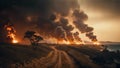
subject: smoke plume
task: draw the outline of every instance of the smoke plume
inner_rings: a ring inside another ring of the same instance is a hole
[[[97,41],[96,37],[93,33],[93,28],[88,26],[88,25],[84,23],[88,18],[88,17],[80,8],[80,4],[79,6],[78,0],[3,0],[5,1],[0,1],[0,17],[6,16],[10,21],[8,22],[12,22],[16,27],[16,30],[19,36],[23,36],[24,32],[27,30],[34,30],[40,33],[41,36],[45,38],[56,38],[58,40],[63,40],[68,41],[72,43],[74,43],[75,40],[79,40],[80,42],[82,41],[79,35],[79,33],[83,33],[92,41]],[[78,29],[78,31],[74,33],[74,29]],[[71,18],[71,22],[69,19],[67,18]]]

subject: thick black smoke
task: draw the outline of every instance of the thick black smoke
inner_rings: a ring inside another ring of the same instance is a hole
[[[79,36],[79,32],[75,32],[77,33],[74,33],[74,37],[76,41],[81,42],[82,42],[81,38]]]
[[[75,18],[74,22],[73,22],[78,29],[79,29],[81,33],[86,33],[86,36],[93,41],[97,41],[96,37],[93,33],[92,30],[93,32],[93,27],[89,27],[88,25],[83,22],[88,19],[88,17],[84,12],[77,10],[76,9],[73,13],[73,15]]]
[[[91,33],[93,30],[93,28],[88,26],[88,25],[83,22],[88,18],[86,14],[80,10],[80,6],[78,2],[78,0],[0,0],[0,17],[6,16],[10,21],[11,22],[16,26],[16,30],[19,36],[23,36],[24,32],[27,30],[35,30],[39,31],[40,34],[44,37],[53,37],[59,40],[64,40],[72,42],[77,38],[79,37],[78,34],[79,33],[72,33],[73,29],[75,28],[80,29],[78,30],[82,33],[85,33],[87,37],[89,37],[93,42],[95,38],[96,40],[96,35],[94,38],[93,32],[91,35]],[[70,13],[70,11],[74,11],[73,12],[72,16],[74,20],[73,23],[76,27],[72,27],[74,26],[72,24],[71,26],[67,18]],[[79,40],[81,40],[80,37]]]

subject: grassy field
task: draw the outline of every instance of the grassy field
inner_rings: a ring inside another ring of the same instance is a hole
[[[22,65],[22,63],[30,61],[35,58],[39,58],[48,54],[52,49],[51,49],[48,47],[40,45],[39,47],[28,46],[16,44],[12,45],[14,44],[0,44],[0,67],[4,67],[2,68],[7,67],[9,67],[9,65],[14,64],[21,63]]]
[[[118,60],[116,62],[119,62],[119,61],[120,57],[117,53],[113,52],[108,52],[110,51],[104,50],[102,52],[103,47],[99,46],[91,45],[67,45],[47,44],[40,44],[37,46],[26,45],[14,44],[0,44],[0,68],[117,68],[119,65],[119,63],[117,65],[114,60]]]

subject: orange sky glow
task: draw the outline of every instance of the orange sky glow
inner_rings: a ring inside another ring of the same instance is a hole
[[[95,6],[93,3],[92,6],[88,1],[90,0],[79,0],[81,8],[88,16],[89,17],[87,21],[84,22],[86,23],[90,26],[94,27],[94,33],[96,34],[99,41],[109,41],[120,42],[120,25],[119,27],[120,23],[120,16],[115,14],[114,12],[110,11],[110,8],[108,12],[108,10],[104,10],[104,7],[101,7],[99,2],[99,4]],[[82,37],[86,40],[88,39],[86,38]],[[95,7],[97,6],[99,7]]]

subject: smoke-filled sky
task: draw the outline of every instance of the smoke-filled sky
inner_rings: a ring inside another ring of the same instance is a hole
[[[88,19],[86,23],[89,24],[89,25],[94,27],[94,31],[96,35],[97,35],[99,40],[104,41],[104,40],[108,41],[106,40],[111,41],[116,41],[120,42],[120,0],[79,0],[81,8],[88,16],[89,19]]]
[[[92,41],[120,41],[119,34],[120,34],[119,27],[120,24],[119,23],[120,13],[119,15],[120,8],[119,10],[120,1],[118,0],[0,0],[0,18],[4,24],[4,20],[7,20],[13,24],[17,32],[17,36],[22,38],[24,34],[25,31],[30,30],[34,30],[38,32],[42,37],[47,38],[51,38],[49,37],[55,38],[58,40],[64,40],[72,42],[72,41],[77,40],[77,41],[88,40],[88,39]]]

